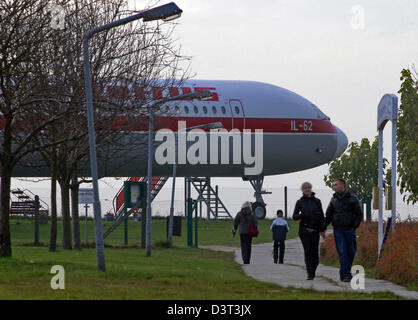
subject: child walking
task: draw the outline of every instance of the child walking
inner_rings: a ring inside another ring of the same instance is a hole
[[[269,229],[273,232],[273,237],[274,243],[273,252],[274,264],[279,260],[279,264],[283,264],[285,249],[285,241],[287,233],[290,229],[290,228],[287,222],[283,217],[283,211],[279,209],[277,212],[277,218],[275,219]],[[278,251],[280,246],[280,256]]]

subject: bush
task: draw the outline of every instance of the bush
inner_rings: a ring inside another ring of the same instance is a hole
[[[356,231],[357,239],[357,250],[355,259],[354,264],[361,265],[366,268],[373,268],[377,262],[378,254],[378,222],[363,222]]]
[[[408,219],[407,221],[399,223],[396,225],[394,233],[390,233],[383,247],[382,257],[376,265],[377,277],[383,279],[388,279],[400,284],[409,284],[418,285],[418,268],[417,264],[418,254],[418,221],[413,221],[412,219]]]
[[[418,285],[418,268],[417,264],[418,252],[418,221],[411,219],[397,223],[393,234],[390,230],[387,239],[383,246],[382,257],[377,262],[378,240],[378,222],[363,222],[356,231],[357,237],[357,250],[355,259],[353,264],[361,265],[365,268],[375,272],[377,278],[388,280],[405,285]],[[336,249],[333,235],[329,235],[322,243],[320,249],[321,261],[330,264],[338,263],[339,259]]]
[[[321,261],[323,261],[327,264],[334,264],[338,262],[339,258],[336,249],[333,235],[328,235],[322,243],[321,242],[320,249],[320,257]]]

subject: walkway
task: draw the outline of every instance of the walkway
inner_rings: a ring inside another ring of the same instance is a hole
[[[233,251],[235,254],[235,261],[241,264],[244,272],[249,276],[259,281],[271,282],[279,285],[285,287],[291,286],[297,288],[311,288],[321,291],[355,291],[351,288],[351,284],[340,281],[338,268],[327,266],[320,264],[317,269],[315,279],[310,281],[306,280],[306,272],[303,249],[301,242],[299,238],[286,240],[286,249],[285,253],[284,264],[274,264],[272,255],[273,243],[265,243],[252,246],[251,263],[248,265],[243,265],[240,248],[223,246],[199,246],[199,248],[205,248],[220,251]],[[365,289],[358,291],[368,292],[391,291],[397,295],[411,299],[418,299],[418,292],[408,290],[405,288],[387,281],[372,279],[365,277]]]

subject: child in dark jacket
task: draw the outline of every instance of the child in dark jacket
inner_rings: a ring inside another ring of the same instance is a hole
[[[287,233],[290,229],[290,228],[287,222],[283,217],[283,211],[278,209],[277,214],[277,218],[275,219],[269,229],[273,232],[273,238],[274,242],[273,253],[274,263],[276,263],[279,258],[279,264],[282,264],[284,259],[285,245],[285,241]],[[278,251],[280,246],[280,256]]]

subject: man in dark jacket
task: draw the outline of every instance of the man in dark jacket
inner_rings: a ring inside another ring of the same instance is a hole
[[[243,204],[240,212],[238,212],[234,220],[234,226],[232,232],[234,237],[239,225],[239,230],[241,246],[242,257],[244,264],[250,264],[251,253],[252,237],[249,233],[249,224],[251,224],[257,228],[258,222],[255,216],[252,211],[251,203],[247,201]]]
[[[340,279],[345,282],[350,282],[352,277],[351,270],[357,247],[355,229],[357,229],[363,219],[363,215],[360,203],[357,197],[346,190],[346,183],[344,179],[336,179],[333,184],[333,189],[335,192],[327,208],[323,229],[326,229],[329,223],[332,223],[334,231],[334,236],[336,248],[339,256],[340,266]]]

